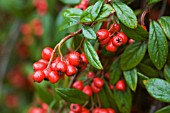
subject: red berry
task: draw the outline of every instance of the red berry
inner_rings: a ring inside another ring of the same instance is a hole
[[[23,24],[21,27],[21,31],[23,35],[30,35],[31,33],[31,28],[29,24]]]
[[[71,111],[68,112],[71,113],[75,113],[77,112]]]
[[[86,76],[88,78],[93,79],[95,77],[95,73],[91,71],[87,73]]]
[[[57,72],[56,71],[52,71],[48,74],[48,78],[51,83],[55,83],[59,80],[59,76]]]
[[[49,47],[47,47],[43,49],[42,52],[42,58],[46,60],[50,60],[51,54],[52,56],[53,49]]]
[[[112,52],[116,52],[117,48],[117,46],[113,45],[111,40],[106,46],[106,50]]]
[[[61,62],[58,62],[56,66],[56,70],[59,72],[65,73],[67,70],[67,66],[65,62],[63,61],[59,61]]]
[[[86,85],[83,89],[82,91],[86,94],[91,97],[93,93],[92,90],[92,88],[88,85]]]
[[[42,62],[43,63],[48,64],[48,61],[43,59],[39,59],[41,60],[38,60],[38,62]]]
[[[90,5],[89,4],[89,0],[81,0],[83,1],[79,4],[86,6]]]
[[[105,73],[104,78],[105,76],[106,80],[108,80],[109,82],[110,78],[110,74],[109,73]]]
[[[104,81],[100,78],[94,78],[94,80],[93,81],[95,86],[99,88],[102,88],[103,84],[104,86]]]
[[[92,82],[91,87],[94,93],[96,93],[100,92],[101,89],[95,86],[94,83],[95,82]]]
[[[119,32],[120,30],[120,24],[115,23],[114,25],[113,23],[114,29],[115,31]]]
[[[99,40],[100,41],[101,41],[109,37],[109,31],[105,29],[101,29],[99,30],[98,30],[96,34]]]
[[[41,70],[41,71],[45,69],[47,65],[48,64],[46,64],[42,62],[35,62],[33,65],[34,72],[35,71]]]
[[[107,37],[107,38],[101,41],[100,42],[101,45],[106,45],[104,44],[110,43],[108,42],[112,39],[109,37]]]
[[[126,44],[127,40],[128,42],[128,37],[123,33],[125,32],[120,32],[116,35],[122,37],[123,43],[124,44]]]
[[[108,109],[100,108],[99,113],[110,113],[106,110]]]
[[[114,25],[115,24],[111,24],[109,30],[110,33],[114,33],[115,32]]]
[[[43,71],[36,71],[35,73],[34,71],[33,77],[34,81],[39,82],[41,82],[43,79],[44,81],[45,75]]]
[[[126,85],[124,80],[119,80],[116,84],[116,89],[121,91],[125,91]]]
[[[69,64],[68,63],[67,68],[66,75],[69,76],[71,76],[75,74],[76,72],[76,68],[73,66]]]
[[[86,64],[88,64],[88,61],[85,54],[83,52],[80,56],[82,62]]]
[[[128,43],[131,44],[135,41],[133,39],[129,39]]]
[[[82,10],[88,9],[87,8],[87,6],[80,4],[78,5],[77,5],[74,7]]]
[[[82,81],[81,80],[77,80],[79,81],[74,82],[72,86],[74,88],[78,89],[79,90],[83,90],[83,88],[84,86]]]
[[[110,90],[113,90],[114,89],[114,85],[110,84],[109,85]]]
[[[115,110],[111,108],[107,108],[108,113],[115,113]]]
[[[90,111],[86,108],[83,107],[81,113],[90,113]]]
[[[100,109],[101,108],[97,108],[93,109],[92,113],[99,113]]]
[[[78,66],[80,62],[80,54],[77,52],[72,52],[68,54],[67,59],[69,63],[70,64],[74,66]]]
[[[123,39],[121,37],[116,35],[117,36],[113,36],[112,41],[113,45],[117,46],[121,46],[123,43]]]
[[[82,108],[80,104],[70,104],[70,110],[76,113],[80,113]]]
[[[49,73],[53,70],[49,69],[44,69],[43,71],[45,75],[45,78],[49,79],[48,78]]]

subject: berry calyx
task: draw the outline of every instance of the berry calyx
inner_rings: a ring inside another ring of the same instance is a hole
[[[51,54],[52,56],[53,49],[49,47],[47,47],[43,49],[41,55],[42,53],[42,58],[46,60],[50,60]]]
[[[80,62],[80,54],[77,52],[72,52],[68,54],[67,59],[69,63],[70,64],[74,66],[78,66]]]
[[[108,36],[109,38],[109,31],[105,29],[101,29],[97,31],[96,34],[99,40],[100,41],[101,41],[107,38]]]
[[[127,40],[128,42],[128,37],[123,33],[125,32],[120,32],[116,35],[122,37],[123,43],[124,44],[126,44]]]
[[[70,104],[70,110],[76,113],[80,113],[82,108],[80,104]]]
[[[123,44],[123,40],[122,37],[115,35],[117,36],[113,36],[112,41],[113,45],[117,46],[121,46]]]
[[[116,90],[125,91],[126,87],[125,81],[123,80],[119,80],[116,84]]]
[[[93,93],[92,88],[88,85],[86,85],[83,89],[82,91],[86,94],[91,97]]]
[[[40,83],[40,82],[44,80],[45,76],[44,72],[42,71],[36,71],[35,73],[34,71],[33,77],[32,75],[33,80]]]
[[[71,76],[75,74],[76,72],[76,68],[73,66],[69,64],[68,63],[67,68],[66,75],[69,76]]]
[[[79,90],[83,90],[83,88],[84,86],[82,81],[81,80],[77,80],[79,81],[74,82],[72,86],[74,88],[78,89]]]
[[[102,88],[103,84],[104,86],[104,81],[100,78],[94,78],[93,82],[96,87],[98,88]]]
[[[56,71],[52,71],[48,74],[48,78],[51,83],[55,83],[59,80],[59,76],[57,72]]]
[[[112,52],[116,52],[117,50],[117,46],[113,45],[112,41],[110,41],[106,46],[106,50]]]

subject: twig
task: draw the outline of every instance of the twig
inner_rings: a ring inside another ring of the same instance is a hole
[[[159,18],[164,14],[166,8],[167,2],[167,0],[163,0],[163,3],[160,11]]]
[[[97,93],[96,96],[98,103],[99,109],[101,106],[101,102],[99,97]]]
[[[150,12],[150,8],[147,6],[145,11],[142,13],[141,18],[141,25],[145,25],[144,21],[146,14]]]

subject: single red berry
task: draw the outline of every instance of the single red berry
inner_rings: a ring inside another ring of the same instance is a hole
[[[59,80],[59,76],[57,72],[56,71],[52,71],[48,74],[48,78],[51,83],[55,83]]]
[[[116,35],[122,37],[123,43],[124,44],[126,44],[127,40],[128,42],[128,37],[123,33],[125,32],[120,32]]]
[[[108,72],[104,74],[104,77],[107,78],[105,79],[109,81],[110,79],[110,74]]]
[[[35,73],[34,71],[33,77],[34,81],[39,82],[41,82],[43,79],[44,81],[45,75],[43,71],[36,71]]]
[[[89,0],[81,0],[83,1],[79,4],[86,6],[90,5],[89,4]]]
[[[61,59],[62,58],[58,57],[56,58],[51,62],[53,63],[57,63],[61,61]]]
[[[133,39],[129,39],[128,43],[131,44],[135,41]]]
[[[91,87],[94,93],[97,93],[101,91],[101,88],[96,87],[94,84],[94,82],[92,82]]]
[[[39,59],[41,60],[38,60],[38,62],[42,62],[43,63],[48,64],[48,61],[43,59]]]
[[[121,91],[125,91],[126,85],[124,80],[119,80],[116,84],[116,89]]]
[[[71,113],[75,113],[77,112],[71,111],[68,112]]]
[[[67,66],[65,62],[63,61],[59,61],[61,62],[58,62],[56,66],[56,70],[59,72],[65,73],[67,70]]]
[[[69,64],[68,63],[67,68],[66,75],[69,76],[71,76],[75,74],[76,72],[76,68],[73,66]]]
[[[119,32],[121,28],[120,29],[120,24],[115,23],[114,25],[113,23],[114,29],[116,32]]]
[[[111,108],[107,108],[108,113],[115,113],[115,110]]]
[[[83,107],[81,113],[90,113],[90,111],[86,108]]]
[[[106,50],[112,52],[116,52],[117,50],[117,46],[113,45],[111,40],[106,46]]]
[[[107,109],[101,108],[100,107],[99,113],[108,113]]]
[[[35,71],[41,70],[41,71],[45,69],[47,65],[48,64],[46,64],[42,62],[35,62],[33,65],[34,72]]]
[[[94,80],[93,81],[95,86],[99,88],[102,88],[103,84],[104,86],[104,81],[100,78],[94,78]]]
[[[47,104],[43,102],[42,104],[41,102],[41,106],[44,110],[48,110],[48,104]]]
[[[109,31],[106,29],[101,29],[97,31],[96,34],[99,40],[100,41],[101,41],[109,37]]]
[[[81,54],[80,55],[81,61],[86,64],[88,64],[88,61],[85,54],[83,53]]]
[[[53,49],[49,47],[47,47],[43,49],[42,52],[42,58],[46,60],[50,60],[51,54],[52,56]]]
[[[112,41],[113,45],[117,46],[121,46],[123,44],[123,40],[122,37],[121,37],[117,35],[115,36],[113,36]]]
[[[114,89],[114,85],[110,84],[109,85],[110,90],[113,90]]]
[[[74,88],[78,89],[79,90],[83,90],[83,88],[84,86],[82,81],[81,80],[77,80],[79,81],[74,82],[72,86]]]
[[[97,108],[93,109],[92,113],[99,113],[100,109],[101,108]]]
[[[48,79],[48,76],[51,71],[52,71],[50,67],[49,69],[44,69],[43,71],[45,75],[45,78]]]
[[[88,85],[86,85],[83,89],[82,91],[86,94],[91,97],[93,93],[92,88]]]
[[[93,79],[95,77],[95,73],[91,71],[89,71],[86,75],[87,78]]]
[[[30,35],[31,33],[31,28],[29,24],[23,24],[21,27],[21,31],[23,35]]]
[[[76,113],[80,113],[82,108],[80,104],[72,104],[74,103],[70,104],[70,110]]]
[[[110,39],[111,40],[110,36],[105,39],[101,41],[100,42],[101,45],[105,45],[105,44],[109,43]]]
[[[87,6],[80,4],[78,5],[77,5],[74,7],[82,10],[88,9],[87,8]]]
[[[72,52],[68,54],[67,59],[69,63],[70,64],[74,66],[78,66],[80,62],[80,54],[77,52]]]

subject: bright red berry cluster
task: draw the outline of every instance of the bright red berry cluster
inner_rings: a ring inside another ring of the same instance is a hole
[[[115,52],[119,46],[123,45],[124,43],[125,45],[128,40],[128,37],[124,34],[125,33],[120,31],[121,29],[119,24],[113,23],[115,24],[111,24],[110,27],[110,29],[109,30],[105,29],[101,29],[96,32],[98,33],[96,33],[101,46],[107,45],[106,46],[106,50],[111,52]]]
[[[110,108],[97,108],[93,109],[92,113],[116,113],[114,109]]]
[[[82,69],[86,68],[88,61],[84,53],[80,54],[77,52],[72,52],[68,54],[66,60],[61,60],[61,58],[59,57],[54,58],[49,68],[47,70],[47,66],[52,54],[53,50],[52,48],[48,47],[47,47],[43,49],[42,54],[42,59],[41,59],[33,64],[33,68],[35,72],[34,71],[33,77],[34,81],[39,82],[40,82],[45,79],[48,80],[52,83],[56,83],[60,78],[64,78],[64,76],[65,74],[70,77],[71,76],[77,73],[77,68]]]
[[[36,8],[37,13],[42,16],[46,14],[48,7],[47,1],[45,0],[34,0],[33,3],[33,4]]]
[[[82,10],[84,10],[88,7],[89,3],[89,0],[82,0],[80,4],[79,4],[74,7]]]
[[[90,111],[86,108],[82,107],[80,104],[76,104],[72,103],[71,105],[70,103],[70,109],[69,113],[90,113]]]

